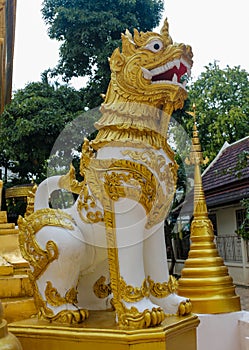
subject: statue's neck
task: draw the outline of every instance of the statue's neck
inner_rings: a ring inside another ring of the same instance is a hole
[[[107,98],[100,108],[102,116],[95,126],[99,131],[97,136],[91,144],[94,149],[96,150],[105,146],[139,147],[152,147],[158,149],[162,148],[163,149],[169,151],[169,147],[167,144],[167,132],[170,115],[167,114],[160,109],[147,103],[133,101],[123,96],[112,94],[110,99]]]

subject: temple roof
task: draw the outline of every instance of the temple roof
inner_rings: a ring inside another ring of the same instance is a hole
[[[202,175],[203,186],[208,207],[212,207],[227,204],[231,204],[249,196],[249,136],[244,138],[231,144],[225,143],[216,157],[204,172]]]
[[[208,210],[217,207],[238,203],[241,199],[249,197],[249,136],[244,138],[231,144],[225,143],[215,158],[205,170],[202,175],[202,182]],[[192,215],[193,211],[193,205],[194,195],[193,190],[189,192],[186,198],[181,211],[181,215]]]

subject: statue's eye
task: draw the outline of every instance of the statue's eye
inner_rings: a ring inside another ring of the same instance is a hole
[[[145,47],[145,49],[147,49],[151,51],[156,53],[156,52],[160,51],[163,47],[163,44],[161,40],[159,39],[153,39],[155,40],[151,40]]]

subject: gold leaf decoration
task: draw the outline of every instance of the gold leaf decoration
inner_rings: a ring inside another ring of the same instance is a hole
[[[141,300],[145,297],[148,297],[149,295],[149,287],[148,287],[146,279],[144,279],[144,280],[141,287],[134,287],[130,285],[127,285],[123,278],[120,278],[119,284],[119,288],[120,298],[127,302],[129,302],[133,303]]]
[[[106,277],[102,276],[94,283],[93,290],[95,295],[99,298],[104,298],[109,297],[107,296],[111,294],[111,288],[110,284],[106,284],[105,281],[106,281]]]
[[[47,285],[45,290],[45,294],[47,302],[52,306],[60,306],[67,303],[76,304],[77,302],[77,291],[73,288],[67,291],[66,295],[63,297],[58,293],[57,289],[53,287],[51,282],[49,281],[47,281]]]

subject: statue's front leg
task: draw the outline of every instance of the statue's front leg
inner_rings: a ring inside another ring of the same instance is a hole
[[[105,218],[107,233],[109,265],[111,282],[111,286],[113,294],[113,303],[116,310],[117,321],[120,326],[126,328],[144,328],[160,324],[164,319],[164,312],[158,305],[153,303],[149,298],[149,289],[145,274],[143,254],[144,229],[147,218],[144,208],[138,203],[132,200],[126,198],[113,203],[112,210],[108,211]]]
[[[167,258],[166,248],[163,223],[161,223],[147,231],[146,232],[146,238],[144,242],[144,259],[145,269],[149,284],[150,290],[150,299],[155,303],[161,306],[167,314],[174,314],[185,315],[190,313],[192,308],[191,303],[188,299],[177,295],[177,281],[173,276],[169,276]]]

